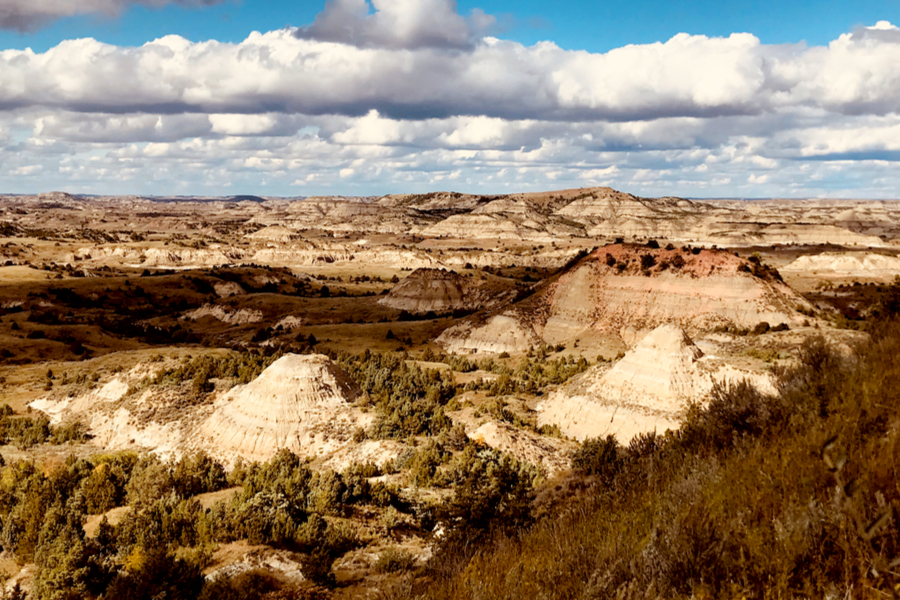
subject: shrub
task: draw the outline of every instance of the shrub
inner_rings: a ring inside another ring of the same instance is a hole
[[[165,496],[174,489],[174,483],[172,479],[169,466],[154,455],[145,454],[138,460],[133,469],[125,489],[128,504],[138,510],[153,503],[157,500]]]
[[[185,455],[175,464],[171,475],[173,488],[181,496],[188,497],[220,490],[227,486],[227,480],[223,465],[213,459],[203,452]]]
[[[121,600],[153,600],[161,598],[168,600],[194,600],[202,590],[204,579],[199,566],[184,559],[176,558],[173,554],[161,549],[145,550],[137,546],[127,559],[125,570],[119,573],[108,587],[105,597]]]
[[[640,259],[641,269],[646,271],[656,265],[656,258],[651,254],[643,254]]]
[[[374,402],[380,416],[367,433],[368,437],[400,439],[413,435],[429,434],[434,435],[450,427],[451,423],[444,413],[444,406],[456,393],[456,385],[451,374],[432,369],[425,370],[406,363],[404,355],[397,353],[374,353],[367,351],[363,354],[355,357],[347,356],[341,357],[339,363],[358,383]]]
[[[283,494],[268,492],[259,492],[248,500],[235,502],[236,506],[233,511],[231,523],[231,531],[235,539],[246,539],[252,544],[264,544],[287,545],[293,543],[297,535],[299,526],[305,519],[305,512]]]
[[[512,530],[523,526],[531,521],[530,496],[539,472],[531,465],[517,460],[496,450],[469,445],[456,459],[447,475],[447,481],[452,485],[453,497],[438,512],[451,529],[451,542],[461,538],[476,539],[493,529]]]
[[[622,450],[614,436],[609,435],[605,438],[588,438],[581,444],[572,457],[572,468],[590,475],[597,475],[605,479],[612,479],[618,474],[622,466],[623,454]]]
[[[380,573],[392,573],[409,571],[415,566],[415,557],[407,551],[396,548],[390,548],[380,553],[374,564],[375,570]]]
[[[309,580],[318,585],[331,586],[336,582],[332,571],[332,566],[334,562],[334,557],[328,552],[322,550],[318,550],[304,556],[301,560],[301,568],[304,576]]]
[[[81,491],[85,504],[85,508],[88,514],[102,514],[120,505],[124,499],[124,488],[127,478],[121,468],[112,467],[108,463],[103,463],[94,468],[89,476],[82,480]]]
[[[219,577],[211,581],[206,581],[198,600],[260,600],[269,593],[275,591],[278,587],[278,580],[271,574],[263,570],[252,570],[229,577]]]
[[[130,510],[117,529],[117,542],[120,549],[130,550],[135,547],[173,549],[180,547],[193,547],[199,542],[197,527],[203,510],[198,501],[191,499],[183,499],[172,493],[146,506],[143,511]]]

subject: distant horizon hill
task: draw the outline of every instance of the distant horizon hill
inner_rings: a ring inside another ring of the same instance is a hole
[[[229,202],[246,202],[263,203],[269,201],[301,201],[310,199],[359,201],[360,200],[374,200],[388,196],[423,196],[433,194],[458,194],[462,196],[481,196],[497,198],[522,194],[523,192],[514,192],[495,194],[480,194],[439,190],[419,194],[415,193],[395,193],[367,195],[317,194],[306,196],[290,196],[242,194],[217,196],[211,195],[201,195],[135,194],[131,193],[115,194],[99,194],[56,191],[32,193],[0,193],[1,198],[36,198],[45,197],[48,201],[68,199],[105,199],[126,198],[141,199],[153,202],[166,203],[191,202],[200,203]],[[746,197],[709,197],[687,196],[668,196],[696,202],[760,202],[783,201],[861,201],[884,202],[900,201],[900,195],[896,198],[834,197],[782,196]],[[537,194],[551,194],[561,192],[566,190],[545,190]],[[654,199],[654,196],[635,196],[641,198]],[[580,189],[591,190],[598,187],[587,187]],[[524,192],[532,195],[536,192]]]

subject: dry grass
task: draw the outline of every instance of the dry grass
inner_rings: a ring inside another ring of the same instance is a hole
[[[681,431],[658,440],[659,446],[628,449],[620,471],[560,506],[529,530],[510,537],[501,537],[481,548],[448,548],[436,558],[429,582],[398,597],[437,598],[734,598],[885,597],[899,581],[887,565],[900,556],[900,528],[892,515],[900,504],[895,458],[900,455],[900,422],[894,409],[900,374],[900,325],[879,329],[879,338],[851,359],[812,343],[804,351],[802,366],[784,376],[780,396],[767,399],[740,387],[724,393],[706,410],[693,413]]]

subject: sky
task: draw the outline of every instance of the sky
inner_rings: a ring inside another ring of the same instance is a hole
[[[306,196],[325,194],[362,195],[443,190],[496,193],[605,185],[644,196],[900,198],[900,27],[900,0],[816,1],[729,0],[545,2],[527,0],[0,0],[0,193],[67,192],[105,194]]]

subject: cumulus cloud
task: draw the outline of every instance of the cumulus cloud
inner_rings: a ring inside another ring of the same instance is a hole
[[[766,45],[748,32],[722,37],[680,34],[659,43],[626,46],[603,53],[566,50],[549,41],[529,46],[483,34],[495,21],[481,13],[460,16],[453,0],[332,0],[310,27],[253,34],[240,43],[194,42],[173,35],[136,47],[117,47],[90,39],[70,40],[44,52],[0,50],[0,185],[60,185],[67,181],[114,186],[125,180],[141,186],[182,183],[216,190],[227,181],[291,190],[373,193],[447,185],[477,191],[606,183],[640,193],[712,195],[818,194],[839,189],[838,180],[878,195],[896,195],[900,179],[889,167],[900,155],[900,29],[885,22],[844,34],[826,46]]]
[[[115,47],[90,39],[66,41],[42,54],[15,50],[0,51],[0,109],[41,106],[85,112],[338,114],[357,117],[375,110],[389,118],[418,119],[466,115],[506,119],[640,121],[672,117],[711,118],[740,115],[761,115],[811,107],[842,114],[887,114],[900,111],[900,43],[847,33],[827,47],[801,48],[763,45],[751,34],[735,34],[723,39],[680,34],[665,42],[624,47],[602,54],[567,51],[547,42],[529,47],[488,37],[468,49],[450,53],[431,46],[413,49],[373,48],[296,37],[290,30],[254,34],[239,44],[214,42],[193,43],[174,35],[134,48]],[[409,0],[416,5],[438,0]]]
[[[328,0],[324,9],[311,25],[297,29],[294,33],[301,38],[362,46],[415,49],[428,47],[447,48],[466,48],[496,25],[497,19],[476,8],[467,19],[458,13],[455,0],[372,0],[371,5],[368,0]]]
[[[0,28],[16,30],[22,32],[35,30],[61,18],[89,14],[116,15],[129,5],[141,5],[155,7],[161,7],[167,4],[177,4],[185,6],[200,6],[217,4],[223,0],[4,0],[0,5]]]

